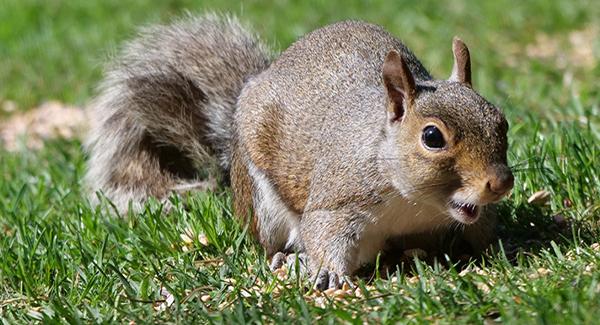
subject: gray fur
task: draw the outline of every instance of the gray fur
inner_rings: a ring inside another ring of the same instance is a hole
[[[90,106],[92,128],[85,146],[90,156],[86,182],[92,192],[101,190],[121,211],[125,211],[130,201],[138,208],[149,195],[162,199],[172,190],[198,183],[199,170],[209,168],[226,182],[231,158],[231,125],[237,97],[247,79],[266,68],[271,60],[269,50],[252,34],[234,18],[209,14],[201,17],[187,17],[166,26],[155,26],[142,29],[137,38],[125,45],[120,54],[107,71],[97,97]]]

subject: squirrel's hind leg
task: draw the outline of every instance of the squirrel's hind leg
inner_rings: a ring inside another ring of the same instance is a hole
[[[269,257],[274,256],[277,252],[288,251],[301,251],[303,247],[300,237],[300,216],[288,207],[279,195],[264,172],[256,167],[252,162],[248,162],[247,165],[248,176],[252,184],[252,202],[255,221],[258,226],[256,230],[259,240],[265,249]]]

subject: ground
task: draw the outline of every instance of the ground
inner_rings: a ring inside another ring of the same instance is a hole
[[[0,317],[6,323],[44,321],[73,322],[227,322],[333,322],[470,323],[479,322],[534,323],[596,323],[600,315],[600,95],[600,7],[592,1],[399,1],[272,1],[158,1],[65,1],[5,0],[0,11],[0,140],[0,226]],[[109,204],[91,208],[81,182],[86,159],[78,132],[41,133],[40,141],[7,144],[6,132],[19,128],[12,123],[50,100],[82,108],[93,95],[104,64],[123,40],[133,36],[136,26],[168,21],[188,11],[196,15],[206,11],[230,12],[241,16],[276,49],[284,49],[297,37],[324,24],[346,18],[365,19],[382,25],[407,43],[436,77],[448,77],[451,67],[451,39],[457,34],[471,47],[474,87],[504,110],[510,125],[509,160],[516,177],[514,192],[500,205],[501,222],[500,232],[503,249],[480,260],[426,264],[409,258],[395,269],[385,271],[373,265],[357,283],[360,289],[321,293],[306,289],[309,284],[283,272],[270,273],[262,250],[247,233],[245,225],[232,221],[230,192],[171,198],[174,208],[165,216],[155,201],[142,213],[116,217]]]

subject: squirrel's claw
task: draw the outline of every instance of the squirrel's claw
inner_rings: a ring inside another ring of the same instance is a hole
[[[299,275],[300,278],[308,278],[311,272],[309,271],[308,264],[309,257],[304,253],[292,253],[287,255],[282,252],[278,252],[273,255],[270,264],[270,270],[275,271],[286,265],[289,270],[292,270],[291,275]],[[354,288],[354,285],[348,276],[340,275],[335,272],[322,268],[310,277],[315,289],[322,291],[333,288],[334,289],[341,289],[344,283],[348,284],[350,288]]]
[[[322,291],[333,288],[333,289],[337,289],[341,288],[344,280],[337,273],[330,271],[326,269],[321,269],[315,278],[314,283],[314,287],[318,290]]]
[[[269,267],[272,272],[277,270],[286,265],[288,269],[296,271],[296,265],[298,268],[298,272],[301,277],[307,276],[309,274],[307,265],[308,257],[305,253],[291,253],[287,255],[283,252],[276,252],[271,259],[270,265]],[[297,274],[294,271],[293,274]]]
[[[271,259],[271,261],[269,267],[271,272],[273,272],[281,268],[286,260],[286,256],[285,253],[281,252],[276,252]]]
[[[288,269],[295,270],[300,277],[306,277],[309,273],[307,265],[308,265],[308,256],[304,253],[292,253],[287,256],[286,262]]]
[[[347,284],[348,288],[352,289],[352,290],[356,289],[356,285],[352,281],[350,277],[346,275],[340,275],[335,272],[330,271],[326,269],[319,270],[319,272],[314,281],[314,287],[318,290],[323,291],[329,289],[339,289],[344,287],[344,284]]]

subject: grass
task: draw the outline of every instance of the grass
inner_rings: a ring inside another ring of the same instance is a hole
[[[402,37],[437,77],[450,74],[450,39],[456,33],[469,44],[473,57],[475,87],[504,110],[511,125],[509,157],[517,179],[512,196],[501,205],[502,221],[500,232],[506,250],[464,267],[427,265],[418,261],[393,274],[359,281],[364,297],[316,298],[297,280],[280,280],[268,271],[262,250],[231,217],[230,193],[200,194],[184,198],[172,197],[175,208],[165,216],[157,202],[149,204],[144,212],[116,218],[109,204],[91,208],[82,189],[81,179],[86,163],[78,141],[51,141],[41,151],[0,152],[0,317],[4,323],[57,322],[204,322],[324,322],[479,323],[489,320],[510,323],[595,323],[600,315],[600,250],[591,245],[600,241],[600,94],[598,90],[600,46],[600,7],[586,1],[460,1],[444,4],[437,1],[355,1],[342,3],[277,1],[270,5],[260,1],[237,2],[199,1],[32,1],[5,0],[0,15],[0,101],[13,100],[22,111],[50,98],[81,105],[89,99],[101,74],[102,62],[140,25],[165,21],[186,11],[198,12],[205,10],[230,11],[241,15],[276,48],[284,48],[300,35],[321,25],[344,18],[359,18],[376,22]],[[547,206],[528,205],[527,197],[543,188],[552,194]],[[577,47],[570,42],[580,34],[595,30],[596,35]],[[576,50],[586,46],[592,49],[590,65],[582,54]],[[206,234],[208,246],[195,237],[198,233]],[[192,243],[182,234],[191,232]]]

